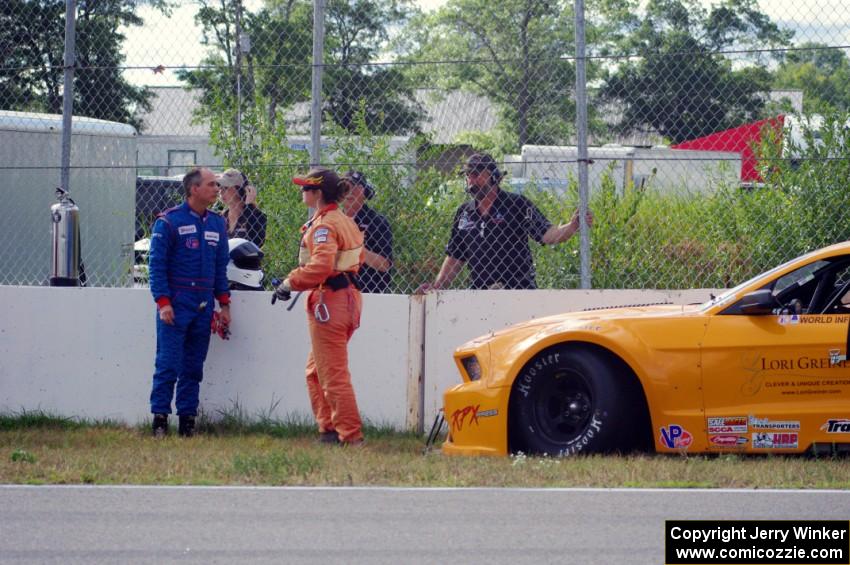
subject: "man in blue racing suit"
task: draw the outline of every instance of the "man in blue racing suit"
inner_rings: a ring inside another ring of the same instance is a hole
[[[220,321],[226,326],[230,321],[230,298],[226,270],[229,259],[227,234],[224,219],[207,208],[219,198],[219,188],[214,172],[201,168],[192,170],[183,179],[186,201],[181,205],[165,211],[158,216],[153,228],[149,256],[150,288],[158,308],[155,370],[150,400],[153,417],[152,431],[155,437],[162,437],[168,434],[168,419],[176,385],[176,410],[179,417],[179,435],[186,437],[193,436],[199,400],[199,385],[203,378],[203,366],[208,350],[215,297],[220,305]]]

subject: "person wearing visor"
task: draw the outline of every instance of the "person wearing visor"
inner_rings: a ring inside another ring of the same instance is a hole
[[[226,220],[228,237],[247,239],[260,248],[264,245],[266,235],[267,217],[256,205],[257,190],[249,183],[247,176],[238,170],[231,168],[218,175],[217,179],[221,189],[221,200],[227,207],[222,214]]]
[[[459,207],[455,215],[444,261],[434,283],[423,283],[415,292],[420,293],[446,288],[457,276],[465,264],[469,264],[471,289],[537,289],[535,272],[528,238],[542,244],[558,244],[571,238],[579,229],[579,216],[577,211],[569,223],[554,226],[529,199],[522,195],[501,190],[500,183],[503,175],[492,156],[485,153],[475,153],[468,158],[463,170],[466,177],[467,191],[473,198]],[[592,225],[592,215],[589,211],[586,218],[588,225]]]
[[[364,234],[365,252],[364,261],[358,275],[362,292],[373,293],[382,293],[387,292],[391,279],[391,270],[393,262],[393,237],[386,217],[369,207],[365,202],[374,196],[374,188],[367,180],[364,174],[358,171],[350,171],[341,178],[347,189],[343,202],[343,207],[347,216],[351,217]]]
[[[347,345],[355,330],[359,327],[362,305],[357,275],[363,261],[364,251],[363,235],[355,223],[337,207],[346,187],[335,172],[323,167],[313,167],[306,175],[293,177],[293,182],[301,187],[303,204],[316,212],[302,228],[298,265],[275,290],[276,297],[288,301],[292,291],[308,291],[306,307],[312,348],[308,356],[306,367],[306,382],[313,412],[318,425],[319,440],[324,443],[359,445],[363,442],[362,425],[349,371]]]
[[[162,437],[168,434],[168,420],[176,387],[176,409],[179,419],[179,435],[193,436],[199,400],[199,387],[203,377],[203,366],[208,351],[215,299],[220,303],[219,318],[225,327],[230,324],[230,293],[228,289],[227,266],[229,261],[228,242],[224,219],[208,208],[218,200],[219,189],[215,173],[201,167],[186,174],[183,179],[186,201],[181,205],[162,212],[155,221],[152,232],[149,258],[150,288],[158,309],[156,324],[157,346],[150,404],[153,417],[152,431],[155,437]]]

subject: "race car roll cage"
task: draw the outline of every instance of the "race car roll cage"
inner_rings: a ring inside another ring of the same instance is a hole
[[[850,293],[850,256],[842,256],[811,263],[775,279],[758,290],[749,293],[719,314],[724,315],[790,315],[813,314],[817,315],[836,314],[850,314],[850,306],[841,302],[842,297]],[[842,356],[838,350],[831,355],[831,362],[835,364],[846,360],[850,349],[850,316],[848,316],[847,335],[845,342],[845,351]],[[789,283],[777,290],[779,283],[791,276]],[[839,274],[844,274],[843,278],[839,279]]]

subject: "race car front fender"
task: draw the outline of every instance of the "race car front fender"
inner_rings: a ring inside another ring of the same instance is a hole
[[[444,413],[448,426],[448,437],[441,450],[448,454],[505,456],[508,452],[507,438],[508,418],[508,405],[510,394],[510,387],[491,388],[481,381],[475,381],[457,385],[444,392]]]

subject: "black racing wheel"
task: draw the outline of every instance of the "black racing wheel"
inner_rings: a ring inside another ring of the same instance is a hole
[[[639,412],[643,397],[635,394],[635,384],[616,365],[590,346],[570,345],[548,349],[535,356],[522,370],[514,382],[510,402],[510,435],[511,451],[556,456],[567,456],[583,453],[608,452],[631,448],[639,422]]]

